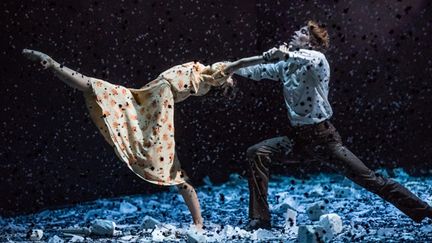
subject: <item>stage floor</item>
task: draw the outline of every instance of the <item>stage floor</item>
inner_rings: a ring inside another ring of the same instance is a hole
[[[272,176],[269,200],[272,213],[274,229],[270,231],[262,230],[247,232],[240,228],[247,222],[248,202],[248,189],[246,179],[234,174],[226,184],[214,185],[207,179],[206,184],[197,188],[206,228],[203,234],[207,241],[231,241],[246,242],[260,240],[281,242],[294,242],[296,238],[296,229],[288,230],[284,228],[285,220],[283,205],[289,204],[298,211],[297,225],[313,224],[305,212],[309,205],[319,201],[326,201],[330,213],[337,213],[343,219],[343,231],[334,237],[334,242],[369,242],[373,241],[394,242],[432,242],[432,220],[425,220],[420,224],[414,223],[395,208],[378,197],[356,186],[341,176],[330,174],[316,174],[305,180],[282,176]],[[186,241],[190,232],[191,217],[180,195],[173,191],[147,195],[137,195],[118,198],[104,199],[55,210],[45,210],[38,213],[10,218],[0,218],[0,242],[18,241],[28,241],[26,234],[31,229],[41,229],[45,232],[42,241],[59,242],[63,239],[66,243],[70,238],[63,235],[58,229],[74,226],[88,227],[94,219],[108,219],[116,223],[117,227],[116,235],[112,237],[100,237],[92,236],[84,238],[85,242],[110,242]],[[395,172],[397,180],[425,200],[432,204],[432,177],[411,177],[398,168]],[[154,230],[143,230],[141,224],[145,216],[150,216],[160,221],[162,225]],[[341,191],[350,195],[340,195]],[[74,240],[83,240],[75,236]]]

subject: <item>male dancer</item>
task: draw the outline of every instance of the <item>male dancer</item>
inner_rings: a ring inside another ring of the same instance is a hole
[[[250,220],[246,227],[247,231],[259,228],[271,228],[269,207],[267,197],[270,164],[274,161],[286,163],[310,161],[314,160],[324,162],[356,183],[391,203],[416,222],[420,222],[427,217],[432,218],[432,207],[431,207],[400,184],[392,180],[376,174],[362,163],[363,162],[347,149],[342,143],[341,137],[329,120],[332,115],[332,109],[328,101],[330,69],[326,58],[322,52],[329,47],[329,40],[327,30],[313,21],[309,21],[306,26],[295,32],[289,44],[290,48],[282,46],[278,49],[275,48],[263,54],[264,58],[268,60],[285,54],[285,60],[275,63],[261,64],[240,69],[235,74],[254,80],[268,79],[282,82],[285,101],[288,112],[290,132],[287,136],[272,138],[251,146],[247,151],[247,155],[249,162],[248,170],[249,174],[248,179],[250,193],[249,206],[249,216]]]

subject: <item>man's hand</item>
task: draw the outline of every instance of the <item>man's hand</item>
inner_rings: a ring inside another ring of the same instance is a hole
[[[271,48],[271,49],[263,53],[262,55],[265,61],[269,62],[270,61],[273,59],[274,59],[275,51],[276,53],[278,49],[276,48]]]
[[[289,52],[289,48],[287,44],[283,44],[285,45],[280,45],[278,50],[284,53],[288,54]]]
[[[263,53],[263,58],[267,61],[275,61],[284,60],[288,59],[289,55],[289,49],[286,45],[282,45],[278,47],[280,48],[273,48]]]

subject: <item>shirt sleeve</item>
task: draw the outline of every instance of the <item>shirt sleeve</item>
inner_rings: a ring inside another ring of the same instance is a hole
[[[299,50],[301,51],[290,51],[289,53],[289,57],[287,61],[290,62],[300,65],[317,65],[321,60],[320,56],[314,53],[303,51]]]
[[[281,62],[277,62],[279,63],[260,64],[243,68],[239,69],[236,71],[234,73],[240,76],[258,81],[258,80],[265,79],[275,80],[275,81],[280,79],[280,72],[279,67]]]

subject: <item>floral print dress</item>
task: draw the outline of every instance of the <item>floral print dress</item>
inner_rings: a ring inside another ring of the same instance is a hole
[[[206,94],[212,86],[219,86],[224,84],[229,76],[225,75],[222,71],[224,64],[216,63],[211,66],[206,66],[197,62],[190,62],[171,68],[159,75],[157,79],[150,82],[140,89],[134,89],[112,84],[103,80],[92,78],[90,82],[91,90],[84,93],[85,100],[91,118],[106,140],[113,148],[118,157],[127,164],[130,169],[141,178],[149,182],[160,185],[176,185],[184,182],[186,178],[185,172],[181,170],[175,151],[174,126],[173,116],[175,103],[185,100],[189,96],[200,96]]]

